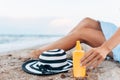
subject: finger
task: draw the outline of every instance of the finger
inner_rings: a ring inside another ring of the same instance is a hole
[[[100,57],[99,55],[98,55],[94,57],[91,61],[86,64],[87,67],[89,67],[93,65]]]
[[[85,58],[87,59],[83,61],[82,64],[83,66],[87,66],[87,64],[93,60],[97,55],[96,53],[92,53],[89,57]]]
[[[101,62],[102,64],[103,59],[104,60],[101,56],[96,63],[96,64],[93,65],[93,68],[96,68]]]
[[[81,60],[82,63],[85,59],[86,61],[86,58],[90,56],[93,51],[94,50],[90,50],[89,52],[85,54],[85,55]]]

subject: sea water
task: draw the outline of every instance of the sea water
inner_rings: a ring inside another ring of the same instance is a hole
[[[62,37],[62,35],[0,35],[0,53],[11,51],[16,50],[24,49],[36,46],[48,43],[52,42]]]

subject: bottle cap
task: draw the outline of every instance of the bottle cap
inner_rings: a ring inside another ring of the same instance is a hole
[[[80,43],[80,41],[76,41],[76,48],[75,46],[76,50],[81,50],[82,49]]]

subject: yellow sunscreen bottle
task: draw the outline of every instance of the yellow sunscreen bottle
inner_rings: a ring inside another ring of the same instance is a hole
[[[80,42],[81,41],[77,41],[76,44],[75,51],[73,51],[73,73],[74,77],[78,78],[79,77],[84,78],[86,75],[86,70],[85,66],[81,66],[81,65],[80,61],[83,56],[84,56],[84,52],[81,47]]]

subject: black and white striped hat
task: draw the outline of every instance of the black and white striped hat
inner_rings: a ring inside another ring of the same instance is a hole
[[[50,75],[59,73],[63,72],[67,72],[72,66],[72,62],[71,60],[67,60],[66,54],[64,50],[60,49],[56,49],[52,50],[45,51],[39,56],[39,60],[30,60],[26,62],[22,65],[22,69],[26,72],[31,74],[40,75]]]

